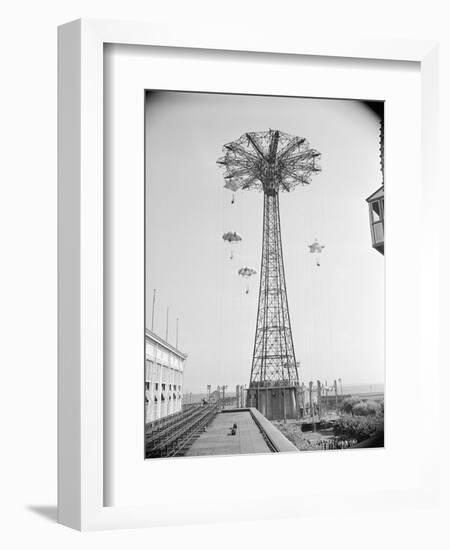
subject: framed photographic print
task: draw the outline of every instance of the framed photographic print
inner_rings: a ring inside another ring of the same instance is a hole
[[[384,271],[383,102],[209,93],[149,91],[146,96],[146,211],[146,312],[145,427],[146,458],[260,453],[289,450],[333,450],[384,445]]]
[[[428,505],[435,500],[438,482],[433,442],[411,454],[411,442],[422,427],[433,430],[434,406],[423,407],[415,423],[404,423],[404,403],[432,403],[437,386],[437,261],[430,249],[437,231],[434,163],[437,114],[435,83],[437,77],[436,44],[420,42],[318,40],[229,36],[220,30],[212,36],[181,28],[177,34],[151,24],[81,20],[59,29],[59,521],[80,530],[258,518],[319,513],[323,499],[353,507],[359,497],[370,495],[370,508]]]

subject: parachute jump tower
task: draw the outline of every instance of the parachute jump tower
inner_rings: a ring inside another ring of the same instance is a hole
[[[247,394],[247,406],[256,408],[269,419],[297,418],[297,403],[299,380],[292,335],[287,296],[281,237],[279,202],[279,192],[290,192],[298,186],[309,184],[312,175],[321,169],[315,163],[321,154],[310,147],[306,139],[289,135],[279,131],[246,132],[237,140],[223,146],[223,155],[216,163],[225,167],[225,187],[234,192],[240,190],[255,190],[264,192],[263,235],[258,310],[249,388]]]

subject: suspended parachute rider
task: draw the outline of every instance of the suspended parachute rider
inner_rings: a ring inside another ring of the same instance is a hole
[[[234,257],[233,249],[233,245],[242,241],[242,237],[237,232],[229,231],[222,235],[222,238],[224,242],[228,242],[230,245],[230,259],[231,261]]]
[[[257,274],[256,270],[250,267],[246,266],[242,267],[238,270],[238,275],[242,277],[247,280],[245,294],[249,294],[249,278]]]
[[[316,238],[314,242],[310,245],[308,245],[310,254],[315,254],[316,266],[320,268],[320,255],[325,247],[324,245],[320,245],[320,244],[317,238]]]

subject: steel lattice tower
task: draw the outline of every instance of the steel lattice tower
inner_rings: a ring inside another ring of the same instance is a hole
[[[262,384],[269,382],[278,385],[297,385],[299,381],[292,336],[287,297],[282,248],[278,193],[269,194],[265,192],[264,199],[263,238],[258,311],[252,364],[250,380],[250,385]]]
[[[269,417],[292,416],[296,415],[296,389],[300,385],[293,343],[287,296],[281,237],[279,202],[279,192],[290,192],[298,185],[309,184],[311,175],[319,171],[316,161],[321,154],[310,148],[306,138],[295,137],[278,131],[269,130],[264,132],[253,132],[244,134],[237,140],[224,146],[224,156],[217,161],[226,168],[225,177],[225,187],[233,191],[251,189],[264,192],[263,236],[258,309],[248,400],[248,405],[255,406]]]

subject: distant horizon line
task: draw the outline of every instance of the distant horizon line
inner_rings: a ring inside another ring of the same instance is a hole
[[[342,385],[343,388],[350,388],[360,386],[382,386],[384,392],[384,386],[385,386],[384,382],[362,382],[358,383],[358,382],[347,383],[343,382]],[[206,388],[203,390],[183,390],[183,394],[190,394],[188,393],[197,394],[204,394],[208,393]],[[232,393],[235,389],[236,384],[227,387],[227,393]],[[211,391],[212,392],[217,390],[217,384],[214,388],[212,384]],[[338,387],[341,385],[338,381]],[[307,385],[305,382],[305,386]],[[334,378],[333,381],[334,383]]]

